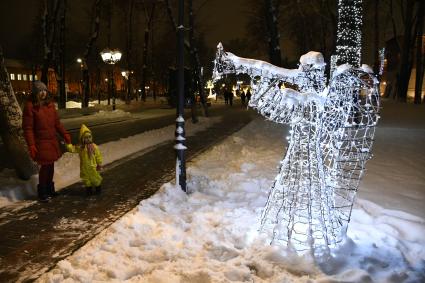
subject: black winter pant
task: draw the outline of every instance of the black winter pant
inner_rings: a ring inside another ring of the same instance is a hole
[[[43,187],[47,187],[48,186],[53,182],[54,168],[54,163],[50,163],[52,164],[42,165],[41,166],[39,172],[39,185]]]

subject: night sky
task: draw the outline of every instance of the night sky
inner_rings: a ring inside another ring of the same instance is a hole
[[[0,0],[0,15],[1,19],[0,32],[0,43],[3,47],[5,58],[29,59],[34,39],[35,25],[40,14],[38,8],[40,0],[16,0],[12,1]],[[244,39],[247,33],[246,26],[249,19],[249,8],[245,0],[209,0],[196,15],[197,29],[205,34],[208,47],[214,49],[219,41],[225,42],[235,38]],[[85,0],[72,0],[68,2],[67,19],[67,26],[69,30],[73,30],[71,35],[67,35],[67,45],[74,45],[66,51],[68,60],[81,56],[88,38],[88,32],[90,28],[90,20],[89,15],[93,1]],[[372,41],[373,43],[372,31],[364,31],[372,23],[364,23],[364,30],[362,62],[369,64],[373,63]],[[119,48],[124,48],[125,38],[124,23],[118,21],[120,16],[113,16],[113,22],[114,30],[112,38],[112,45]],[[285,46],[281,46],[283,57],[288,57],[295,60],[299,58],[299,54],[292,43],[292,39],[283,31],[281,33]],[[103,20],[100,29],[100,34],[97,42],[99,46],[106,46],[106,26]],[[144,28],[143,19],[140,15],[139,23],[134,24],[134,31],[139,33],[140,39]],[[390,23],[387,18],[385,23],[380,24],[385,29],[390,29]],[[167,16],[163,13],[161,21],[165,24],[169,24]],[[197,5],[205,1],[194,0],[195,14]],[[382,36],[388,39],[389,32],[382,32]],[[135,47],[141,47],[143,42],[141,38]],[[41,38],[41,30],[38,28],[39,38]],[[171,0],[174,4],[176,0]]]
[[[39,15],[37,0],[16,0],[12,1],[0,0],[0,16],[2,20],[0,27],[0,37],[6,58],[24,58],[28,57],[26,53],[31,45],[31,37],[36,20]],[[208,35],[206,38],[208,46],[214,48],[219,41],[225,41],[237,37],[241,38],[245,36],[245,31],[247,8],[243,7],[244,0],[210,0],[199,11],[196,20],[202,24],[199,28]],[[82,33],[87,33],[87,27],[91,26],[88,16],[93,1],[73,0],[68,2],[67,21],[67,25],[76,28]],[[120,41],[119,35],[114,34],[113,41]],[[121,26],[113,22],[114,27]],[[101,31],[100,41],[102,37],[102,29]],[[138,27],[134,27],[135,31]]]

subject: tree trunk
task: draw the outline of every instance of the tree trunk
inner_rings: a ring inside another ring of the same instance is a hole
[[[108,48],[111,48],[112,27],[112,9],[113,5],[112,1],[114,0],[109,0],[108,5],[108,17],[107,34],[107,38]],[[108,69],[108,86],[107,101],[107,105],[110,105],[111,96],[112,92],[112,88],[111,86],[112,82],[110,81],[112,76],[111,75],[109,68]]]
[[[408,85],[410,78],[412,65],[411,62],[411,46],[412,46],[411,30],[413,26],[413,16],[414,0],[406,0],[406,13],[404,18],[405,22],[404,34],[403,39],[403,43],[401,47],[401,56],[400,67],[399,72],[397,78],[397,97],[400,102],[407,102],[407,97]]]
[[[53,16],[49,11],[49,1],[45,0],[45,8],[43,17],[42,22],[43,31],[44,53],[43,64],[41,70],[42,71],[40,80],[48,86],[48,70],[51,63],[53,52],[53,48],[54,40],[56,35],[57,23],[57,19],[60,8],[60,0],[55,0],[53,4]]]
[[[143,50],[142,65],[142,69],[141,88],[141,99],[144,101],[146,101],[146,90],[147,70],[147,58],[149,38],[149,29],[150,28],[146,27],[144,33],[144,41]]]
[[[88,61],[92,48],[98,37],[99,31],[100,18],[101,8],[101,0],[96,0],[93,8],[94,12],[94,16],[90,35],[88,43],[87,43],[83,58],[82,67],[83,86],[82,93],[83,91],[82,107],[88,107],[89,103],[90,93],[90,75],[88,67]]]
[[[131,87],[132,71],[133,67],[131,63],[132,57],[132,50],[133,32],[132,25],[133,27],[133,22],[134,0],[130,0],[128,10],[127,31],[127,43],[126,47],[127,51],[127,70],[128,74],[126,78],[127,82],[126,103],[129,104],[131,97]]]
[[[192,69],[195,70],[195,74],[197,78],[197,85],[198,91],[203,108],[204,116],[208,118],[208,109],[207,100],[205,96],[203,77],[203,72],[195,42],[194,29],[194,20],[193,5],[193,1],[189,0],[189,32],[190,52],[192,60]],[[196,100],[192,103],[195,105]],[[197,117],[195,120],[197,121]]]
[[[266,23],[268,35],[269,55],[270,63],[277,66],[281,66],[281,60],[280,39],[280,35],[278,29],[277,13],[276,9],[275,4],[272,0],[265,0]]]
[[[142,100],[146,102],[146,91],[145,86],[146,88],[147,74],[147,69],[148,59],[147,61],[149,43],[150,31],[152,27],[155,8],[155,3],[153,3],[150,11],[149,13],[145,5],[145,7],[146,27],[145,25],[144,38],[143,54],[142,63],[142,77],[141,82]]]
[[[23,136],[22,123],[22,112],[14,94],[12,86],[9,79],[9,75],[4,64],[2,49],[0,48],[0,134],[7,152],[9,153],[9,156],[12,161],[18,177],[25,180],[29,179],[32,175],[37,174],[38,170],[37,167],[31,159],[28,153],[25,140]]]
[[[379,0],[375,0],[375,4],[374,11],[375,15],[374,16],[374,25],[375,23],[374,30],[374,73],[377,74],[379,73],[380,62],[379,53],[379,38],[380,34],[379,23]]]
[[[415,89],[415,93],[414,104],[420,104],[422,100],[422,89],[424,72],[423,47],[423,35],[424,15],[425,5],[423,0],[418,0],[417,19],[416,47],[416,76]]]
[[[59,88],[58,97],[58,108],[62,109],[66,108],[66,97],[65,80],[66,82],[65,73],[65,55],[66,57],[65,50],[65,29],[66,9],[67,1],[63,0],[62,11],[60,22],[59,47],[60,45],[59,52],[59,64],[57,79]]]

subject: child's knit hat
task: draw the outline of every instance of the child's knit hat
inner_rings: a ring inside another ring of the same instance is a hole
[[[79,140],[81,141],[86,133],[90,133],[91,135],[91,131],[86,125],[82,124],[80,129],[79,136]]]
[[[41,81],[33,81],[33,83],[32,90],[33,94],[37,94],[42,91],[47,91],[47,86]]]

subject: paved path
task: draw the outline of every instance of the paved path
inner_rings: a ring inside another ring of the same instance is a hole
[[[67,188],[61,190],[61,195],[48,204],[42,204],[36,203],[9,215],[7,221],[0,225],[0,282],[23,282],[32,281],[51,268],[60,260],[71,254],[100,232],[137,205],[140,201],[149,197],[155,193],[163,183],[173,180],[175,172],[175,154],[173,148],[173,142],[167,142],[150,149],[146,150],[125,160],[121,160],[111,164],[105,168],[103,185],[104,189],[101,195],[88,198],[84,197],[84,191],[81,183],[74,184]],[[222,120],[206,130],[199,132],[194,136],[188,137],[187,142],[187,161],[206,150],[241,128],[252,120],[254,113],[236,107],[225,112]]]

